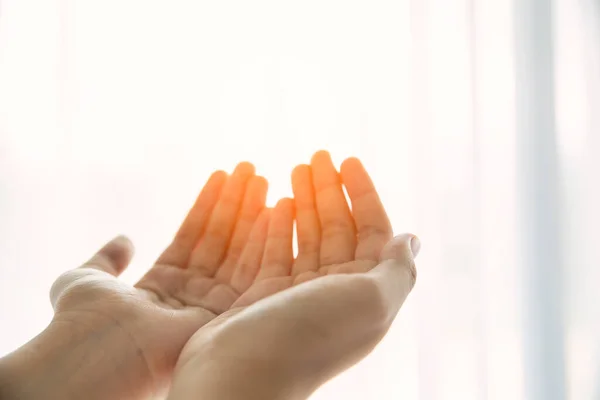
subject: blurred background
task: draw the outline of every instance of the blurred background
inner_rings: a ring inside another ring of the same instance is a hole
[[[600,233],[600,2],[592,0],[369,0],[244,1],[66,0],[0,0],[0,356],[28,341],[48,324],[52,314],[47,294],[54,277],[86,260],[102,243],[119,233],[130,235],[137,247],[136,259],[122,278],[134,284],[168,243],[209,174],[216,169],[231,169],[239,160],[249,160],[270,180],[269,204],[291,193],[289,174],[296,163],[308,162],[313,151],[328,148],[338,163],[348,156],[360,156],[372,174],[398,232],[418,233],[423,243],[417,284],[386,339],[366,360],[320,389],[313,399],[494,400],[600,399]]]

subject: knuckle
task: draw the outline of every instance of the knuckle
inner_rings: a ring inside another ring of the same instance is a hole
[[[221,245],[228,242],[230,238],[231,234],[231,229],[225,224],[214,224],[207,233],[207,237],[210,238],[211,244],[216,245]]]
[[[229,262],[236,263],[240,258],[243,252],[243,246],[242,246],[238,244],[233,244],[235,245],[230,246],[227,251],[227,257]]]
[[[379,226],[374,224],[367,224],[359,228],[358,235],[359,241],[372,237],[386,237],[386,238],[390,237],[392,233],[390,228],[388,227]]]
[[[230,207],[236,209],[238,208],[242,201],[242,190],[225,190],[218,202],[224,207]]]
[[[253,203],[244,205],[241,209],[238,217],[239,221],[243,221],[251,225],[252,225],[260,213],[263,207],[261,203]]]
[[[317,253],[319,250],[319,241],[312,238],[303,237],[299,236],[297,241],[298,247],[298,251],[304,253]]]
[[[322,238],[326,239],[337,236],[341,234],[346,234],[354,231],[354,225],[349,221],[342,219],[333,218],[323,222],[322,231]]]

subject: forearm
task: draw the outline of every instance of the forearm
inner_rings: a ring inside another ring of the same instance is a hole
[[[135,350],[119,345],[115,342],[115,346],[119,346],[119,351],[112,351],[104,345],[100,346],[100,338],[105,339],[114,333],[112,329],[102,330],[93,335],[83,335],[72,327],[52,322],[42,333],[20,348],[0,360],[0,400],[9,399],[27,400],[32,399],[51,399],[72,400],[85,398],[90,400],[111,398],[111,393],[135,393],[136,388],[126,388],[131,371],[124,371],[119,364],[119,359],[124,359],[130,351],[135,354]]]
[[[182,369],[176,372],[174,381],[167,400],[302,400],[307,398],[314,389],[294,381],[281,370],[276,370],[267,365],[263,365],[259,362],[202,362],[198,359],[198,362],[190,362]]]

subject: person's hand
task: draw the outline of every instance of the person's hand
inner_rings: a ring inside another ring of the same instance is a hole
[[[51,289],[51,299],[55,314],[50,326],[38,337],[1,361],[0,372],[6,372],[0,381],[0,392],[10,392],[14,398],[100,399],[143,398],[159,394],[167,387],[180,350],[197,329],[231,307],[258,269],[264,243],[249,239],[249,233],[265,206],[267,183],[265,179],[254,174],[254,166],[241,162],[231,176],[221,171],[214,173],[206,184],[171,244],[144,277],[133,288],[115,278],[127,267],[132,255],[132,246],[128,239],[120,236],[107,244],[85,264],[60,276]]]
[[[321,152],[315,155],[310,166],[299,166],[294,170],[292,180],[296,205],[296,217],[298,236],[298,257],[294,260],[292,253],[292,209],[287,199],[280,202],[273,212],[268,232],[261,268],[254,282],[237,301],[234,307],[198,330],[181,352],[169,400],[202,399],[303,399],[328,379],[363,358],[382,338],[415,282],[416,273],[414,259],[421,245],[414,235],[402,235],[393,239],[389,220],[370,178],[358,160],[349,158],[342,165],[340,175],[335,169],[327,153]],[[347,204],[342,187],[343,182],[352,204],[351,211]]]

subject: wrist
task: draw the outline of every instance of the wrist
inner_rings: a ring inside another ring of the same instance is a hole
[[[175,377],[167,400],[236,400],[240,399],[251,400],[286,400],[305,399],[297,395],[298,387],[289,384],[289,379],[269,366],[255,362],[246,364],[237,362],[232,363],[216,361],[201,362],[198,360],[187,364],[185,368],[176,370]]]
[[[119,337],[118,331],[108,326],[85,329],[68,322],[54,320],[43,332],[26,344],[0,360],[0,399],[13,398],[26,400],[43,398],[68,400],[86,398],[86,399],[123,398],[133,398],[136,388],[128,387],[127,383],[132,381],[128,375],[137,368],[129,368],[128,361],[141,357]]]
[[[211,343],[195,346],[193,352],[183,352],[176,368],[169,395],[168,400],[282,400],[303,400],[309,397],[312,392],[317,389],[321,382],[315,379],[315,375],[298,367],[291,357],[281,356],[285,352],[276,351],[280,356],[274,356],[270,353],[237,352],[234,346],[229,346],[212,337]]]
[[[45,390],[49,390],[48,394],[51,394],[50,384],[60,375],[68,375],[61,360],[59,355],[62,351],[64,357],[68,357],[69,350],[65,351],[64,344],[71,339],[68,335],[60,333],[56,326],[51,323],[46,329],[30,341],[0,360],[0,398],[7,398],[32,399],[42,394]]]

